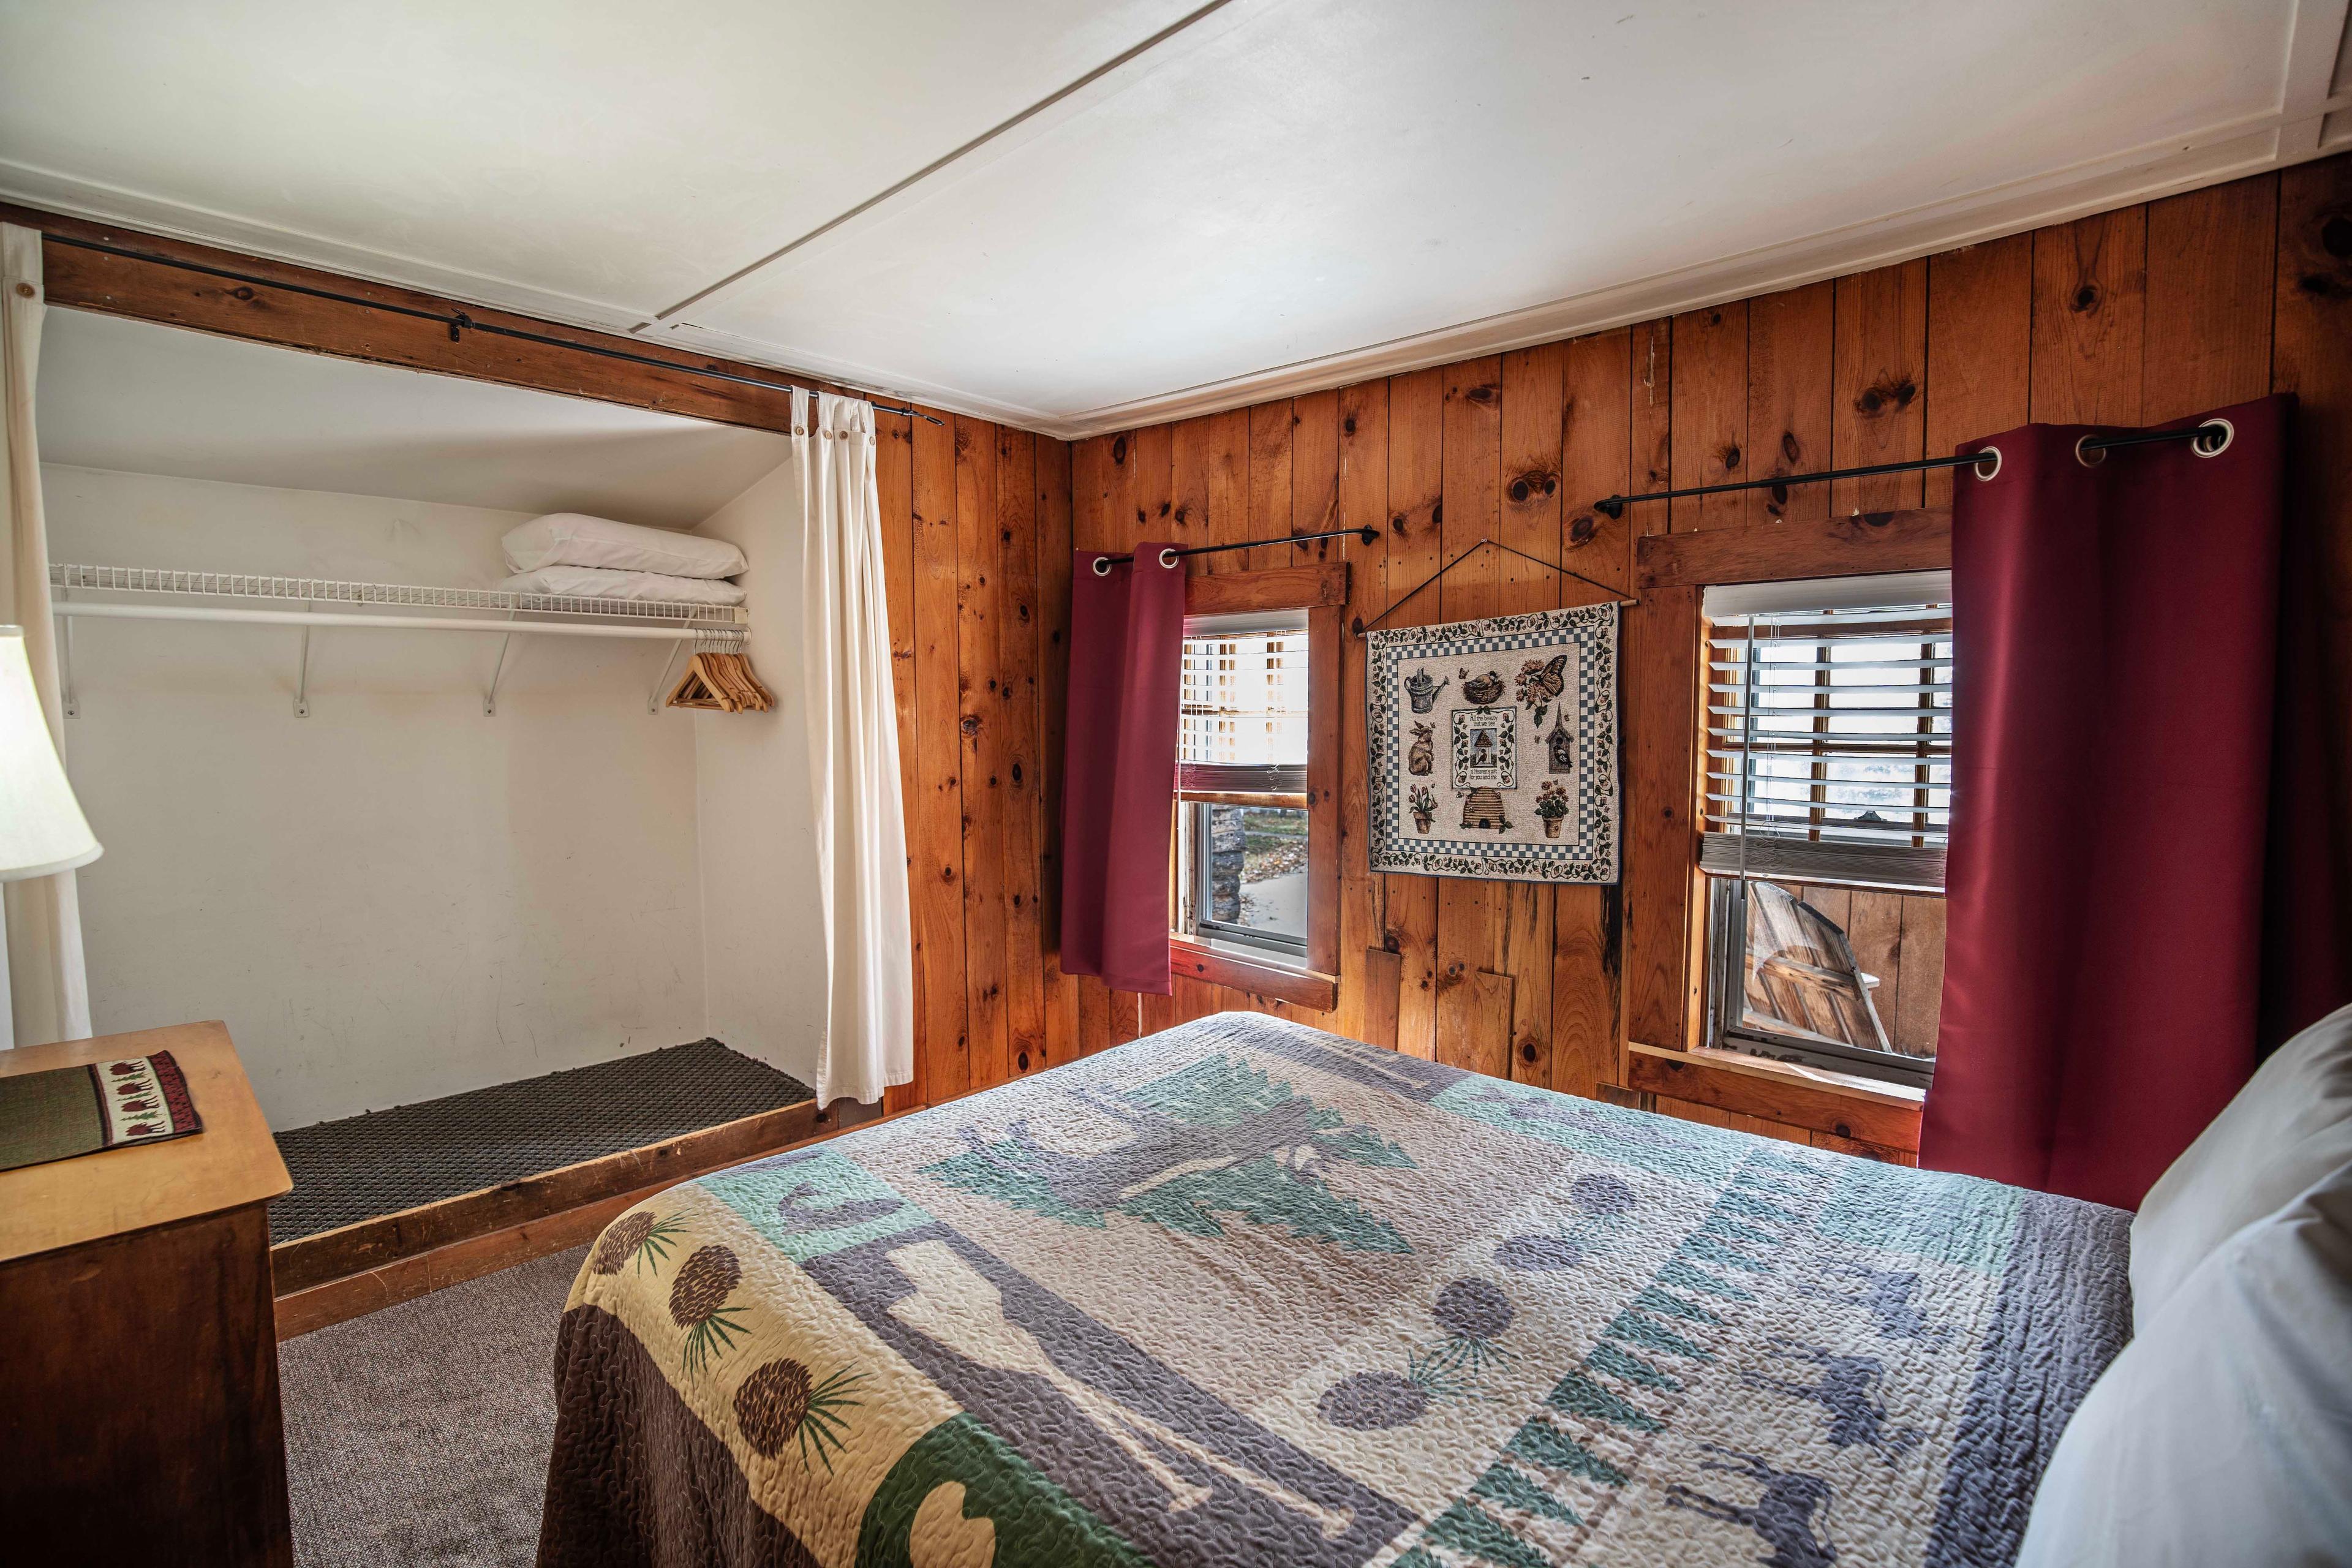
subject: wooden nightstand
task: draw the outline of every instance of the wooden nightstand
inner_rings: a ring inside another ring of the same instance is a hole
[[[0,1512],[8,1538],[0,1556],[22,1563],[262,1564],[286,1568],[292,1563],[266,1205],[292,1185],[223,1024],[208,1022],[0,1052],[0,1076],[172,1051],[205,1128],[196,1135],[0,1173]]]

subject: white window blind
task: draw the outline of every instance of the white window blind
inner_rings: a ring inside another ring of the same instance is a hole
[[[1188,618],[1182,646],[1180,760],[1182,764],[1298,773],[1302,788],[1308,725],[1308,637],[1305,612],[1292,611],[1260,615]],[[1283,787],[1276,783],[1226,787]]]
[[[1706,645],[1703,869],[1717,875],[1770,876],[1940,892],[1951,805],[1953,638],[1948,572],[1708,588],[1704,599]]]

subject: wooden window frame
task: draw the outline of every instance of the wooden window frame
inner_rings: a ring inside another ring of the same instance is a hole
[[[1338,1003],[1340,870],[1339,805],[1342,618],[1349,597],[1349,571],[1344,562],[1187,578],[1187,616],[1305,610],[1308,615],[1308,750],[1303,803],[1308,821],[1308,892],[1306,965],[1300,969],[1203,944],[1171,931],[1171,970],[1179,976],[1285,1001],[1311,1012],[1330,1012]]]
[[[1919,1092],[1879,1081],[1706,1049],[1704,1045],[1706,919],[1703,873],[1699,869],[1703,762],[1699,720],[1705,693],[1699,605],[1704,589],[1713,585],[1950,568],[1950,514],[1948,509],[1916,509],[1745,529],[1651,535],[1635,542],[1635,579],[1641,600],[1624,617],[1625,797],[1623,1087],[1898,1148],[1916,1149]],[[1866,1121],[1871,1134],[1850,1131]]]

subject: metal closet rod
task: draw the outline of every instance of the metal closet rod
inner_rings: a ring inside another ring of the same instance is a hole
[[[46,241],[238,282],[440,323],[447,328],[451,342],[460,342],[462,331],[472,331],[764,390],[814,393],[814,389],[668,360],[475,320],[463,310],[438,312],[243,272],[80,237],[44,231]],[[864,399],[877,410],[942,425],[944,421],[909,406],[889,405],[866,395]]]
[[[1613,495],[1593,502],[1594,509],[1614,518],[1621,518],[1629,504],[1889,474],[1964,467],[1977,467],[1980,477],[1989,479],[1999,470],[1999,456],[1985,452],[1902,461],[1673,489],[1635,495]],[[2228,445],[2231,433],[2227,422],[2216,420],[2182,429],[2132,432],[2112,436],[2084,437],[2077,445],[2078,455],[2127,447],[2183,440],[2193,441],[2203,455],[2216,455]],[[1989,460],[1993,465],[1990,472],[1983,468]]]
[[[1381,537],[1376,528],[1365,525],[1306,534],[1286,535],[1237,542],[1185,548],[1163,547],[1160,552],[1162,565],[1172,565],[1175,558],[1284,544],[1300,544],[1323,539],[1355,536],[1367,544],[1377,542]],[[1097,575],[1107,574],[1110,564],[1131,562],[1136,558],[1132,553],[1097,555],[1092,567]]]

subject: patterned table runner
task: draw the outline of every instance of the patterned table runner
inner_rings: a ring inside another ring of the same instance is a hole
[[[0,1078],[0,1171],[37,1164],[131,1143],[160,1142],[203,1131],[183,1075],[169,1051],[143,1057]]]

